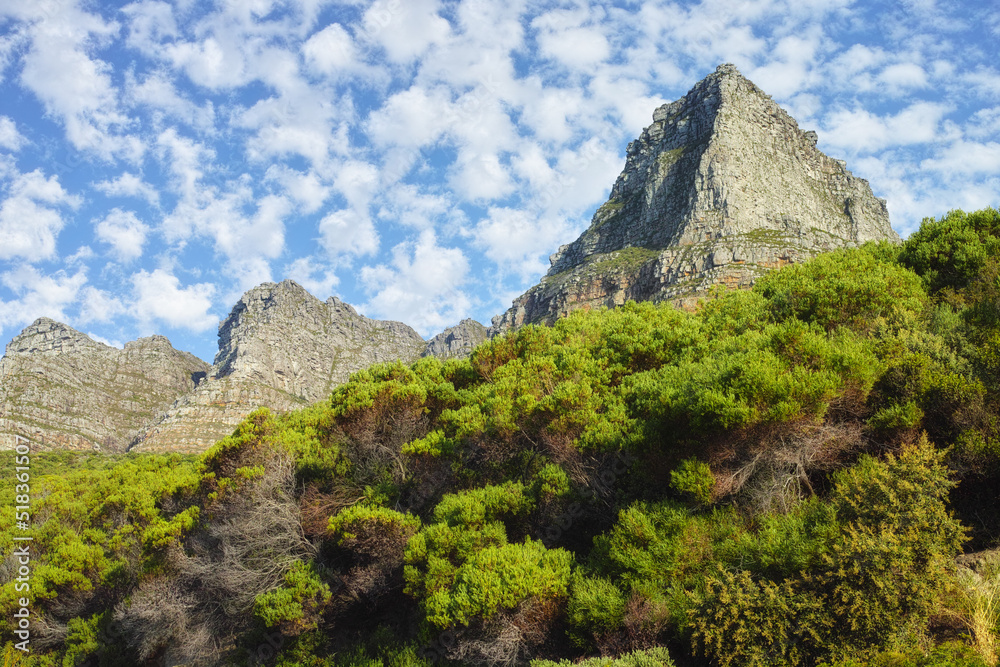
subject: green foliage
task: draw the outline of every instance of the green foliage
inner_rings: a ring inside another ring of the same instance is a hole
[[[947,642],[928,651],[917,649],[902,651],[889,651],[877,653],[868,659],[848,658],[832,663],[824,662],[818,667],[990,667],[968,646],[959,642]]]
[[[428,525],[410,540],[405,553],[406,592],[421,602],[428,622],[441,629],[469,624],[475,619],[488,620],[500,611],[513,609],[526,600],[550,601],[567,597],[573,554],[561,549],[549,550],[540,542],[527,538],[523,543],[511,544],[502,520],[510,521],[533,509],[535,503],[522,484],[508,483],[500,486],[488,486],[457,494],[446,495],[434,510],[435,523]]]
[[[295,544],[278,571],[226,617],[235,629],[212,639],[227,646],[252,645],[263,631],[282,638],[277,665],[425,665],[436,659],[518,661],[536,655],[571,658],[571,646],[608,655],[577,665],[672,665],[665,649],[633,650],[667,642],[684,663],[728,665],[814,665],[826,659],[845,665],[981,665],[960,645],[933,647],[927,619],[956,608],[984,657],[997,640],[991,582],[956,586],[951,564],[965,531],[946,508],[950,493],[977,513],[977,549],[997,541],[988,521],[1000,450],[1000,219],[991,209],[926,222],[902,247],[882,243],[832,253],[764,276],[752,291],[720,291],[693,313],[664,304],[630,303],[610,311],[576,312],[549,327],[527,326],[484,343],[466,360],[382,364],[357,373],[326,401],[284,416],[258,409],[201,458],[33,454],[33,611],[67,631],[64,640],[21,664],[138,664],[164,647],[157,637],[110,642],[105,627],[120,610],[157,615],[152,625],[222,628],[189,611],[193,562],[214,571],[213,539],[233,550],[246,535],[238,520],[273,501],[284,509],[274,522]],[[11,485],[0,485],[0,546],[9,552],[15,528]],[[777,513],[751,498],[763,483],[800,489]],[[19,596],[10,582],[0,585],[0,612],[9,617]],[[239,556],[256,567],[275,557],[264,542]],[[944,460],[972,481],[955,491]]]
[[[926,307],[927,299],[919,277],[904,268],[883,261],[867,248],[854,250],[839,250],[821,255],[806,263],[793,265],[764,275],[753,288],[769,302],[769,308],[776,319],[796,318],[832,330],[842,325],[858,331],[869,331],[880,319],[895,327],[910,324]]]
[[[387,532],[402,536],[406,539],[420,529],[420,518],[383,507],[375,507],[364,505],[354,505],[344,509],[329,519],[328,531],[333,541],[342,546],[371,538],[373,534]]]
[[[573,665],[580,667],[673,667],[674,663],[665,647],[657,647],[650,649],[637,651],[614,658],[592,658],[577,662],[572,662],[568,660],[555,661],[543,660],[531,660],[531,667],[569,667]]]
[[[900,262],[921,276],[932,293],[948,289],[957,291],[967,287],[985,266],[989,258],[996,257],[1000,248],[1000,213],[990,207],[979,211],[967,214],[960,210],[953,210],[939,220],[924,219],[919,230],[913,233],[907,240],[900,255]]]
[[[755,581],[747,571],[731,572],[722,570],[707,578],[703,590],[692,597],[691,632],[694,648],[722,666],[770,667],[776,665],[797,665],[805,663],[821,639],[820,634],[828,623],[821,602],[814,597],[803,593],[791,582],[776,584],[767,580]]]
[[[607,579],[598,577],[588,577],[578,571],[574,574],[567,610],[567,619],[571,629],[570,636],[577,645],[583,648],[592,647],[592,638],[608,635],[619,630],[623,624],[626,606],[626,598],[620,589]]]
[[[693,458],[689,458],[682,461],[677,468],[670,473],[671,488],[696,503],[706,504],[711,501],[712,491],[715,484],[715,479],[708,464]]]
[[[254,615],[269,627],[281,627],[286,634],[299,634],[304,631],[315,628],[319,614],[330,601],[332,596],[329,586],[322,580],[318,571],[312,563],[299,562],[286,573],[283,585],[277,589],[258,595],[254,604]]]
[[[936,603],[949,576],[951,561],[964,541],[965,531],[946,509],[947,495],[954,484],[949,480],[942,453],[935,450],[925,440],[917,446],[904,448],[898,457],[890,454],[884,462],[865,456],[856,466],[835,474],[835,485],[830,500],[842,527],[822,559],[822,564],[812,579],[826,600],[827,612],[836,620],[837,640],[841,646],[865,649],[880,647],[892,636],[925,619]]]

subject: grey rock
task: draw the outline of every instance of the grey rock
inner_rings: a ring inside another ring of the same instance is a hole
[[[488,333],[495,335],[527,323],[548,323],[578,308],[614,307],[628,300],[670,301],[689,306],[715,286],[746,287],[765,271],[803,260],[822,252],[871,240],[900,241],[889,222],[885,201],[874,197],[867,181],[853,176],[842,161],[832,159],[816,149],[816,133],[800,131],[796,122],[767,95],[727,63],[693,87],[685,97],[655,109],[652,122],[628,148],[625,167],[615,183],[608,201],[597,210],[588,229],[575,242],[562,246],[550,259],[551,267],[540,283],[515,300],[509,311],[495,318]]]
[[[73,328],[47,318],[40,318],[26,328],[8,344],[0,364],[0,450],[14,447],[18,436],[29,439],[34,447],[42,449],[69,449],[123,451],[142,429],[181,396],[194,390],[210,370],[209,365],[190,354],[174,349],[165,337],[153,336],[133,341],[118,349],[96,342]]]
[[[264,284],[247,291],[219,326],[219,349],[209,378],[192,392],[181,397],[132,443],[134,449],[145,451],[201,451],[231,432],[256,407],[266,406],[279,413],[306,405],[329,395],[336,386],[347,381],[351,374],[377,363],[398,360],[409,363],[420,357],[427,344],[413,329],[399,322],[373,320],[359,315],[355,309],[334,296],[323,303],[292,280]]]
[[[434,356],[444,359],[467,357],[474,348],[487,339],[487,328],[480,323],[471,319],[465,319],[457,325],[449,328],[428,341],[422,356]]]

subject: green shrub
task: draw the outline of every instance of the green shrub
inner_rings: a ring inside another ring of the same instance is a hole
[[[567,619],[571,628],[570,635],[573,641],[582,648],[593,648],[595,638],[608,635],[619,630],[623,624],[627,599],[620,589],[605,578],[589,577],[577,572],[573,578],[567,610]]]
[[[283,585],[276,590],[257,595],[254,605],[254,615],[268,627],[281,627],[283,634],[296,635],[316,627],[319,615],[332,598],[331,589],[321,578],[315,566],[311,563],[298,562],[285,575]]]
[[[657,647],[650,649],[637,651],[614,658],[602,657],[588,659],[577,662],[573,662],[569,660],[554,661],[546,660],[531,660],[530,667],[674,667],[674,663],[665,647]]]
[[[689,458],[682,461],[677,468],[670,473],[670,487],[695,503],[708,504],[711,500],[715,479],[708,464],[693,458]]]

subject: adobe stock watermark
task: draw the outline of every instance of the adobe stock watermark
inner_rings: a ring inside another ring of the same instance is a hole
[[[15,487],[15,523],[18,533],[30,531],[31,478],[30,473],[30,458],[31,452],[30,441],[15,434],[15,465],[14,469]],[[31,555],[30,544],[34,537],[16,533],[13,537],[14,543],[13,555],[16,565],[15,592],[21,594],[30,594],[31,566]],[[13,621],[14,633],[19,641],[15,643],[15,648],[25,653],[29,652],[31,633],[31,599],[27,597],[19,597],[16,601]]]

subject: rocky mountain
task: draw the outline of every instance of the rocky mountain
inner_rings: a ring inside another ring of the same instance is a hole
[[[264,405],[280,412],[318,401],[349,378],[350,374],[379,362],[398,360],[412,362],[421,356],[429,345],[411,328],[399,322],[368,320],[352,307],[333,296],[323,303],[290,279],[279,283],[266,283],[246,292],[219,327],[219,349],[208,379],[194,391],[181,397],[132,443],[135,449],[147,451],[201,451],[226,435],[254,408]]]
[[[457,325],[449,328],[429,340],[422,356],[436,356],[443,359],[464,357],[469,355],[477,345],[488,338],[487,328],[477,321],[470,319],[465,319]]]
[[[154,336],[133,341],[118,349],[94,341],[76,330],[47,318],[39,318],[8,344],[0,364],[0,448],[13,448],[16,433],[44,448],[124,450],[137,435],[181,396],[192,391],[211,370],[209,365],[190,354],[174,349],[165,337]]]
[[[628,148],[625,167],[615,183],[608,201],[597,210],[588,229],[575,242],[561,247],[550,258],[551,267],[539,284],[517,299],[506,313],[494,319],[491,335],[528,323],[548,323],[577,308],[619,305],[628,300],[673,300],[684,305],[707,293],[712,286],[749,287],[761,272],[808,258],[820,252],[873,240],[900,241],[889,223],[885,201],[874,196],[867,181],[853,176],[843,161],[830,158],[817,149],[817,133],[801,130],[787,112],[728,63],[695,85],[683,98],[655,109],[652,122]]]
[[[179,352],[162,336],[139,339],[118,349],[97,342],[66,325],[44,318],[30,325],[9,344],[0,363],[0,449],[14,446],[15,434],[31,439],[36,446],[51,448],[157,451],[202,451],[227,434],[252,410],[263,405],[282,412],[320,400],[356,371],[379,362],[397,360],[411,362],[427,354],[448,358],[466,354],[485,337],[485,327],[469,319],[426,342],[407,324],[363,318],[353,307],[332,296],[324,303],[291,280],[280,283],[266,283],[246,292],[219,326],[219,350],[212,366],[185,352]]]
[[[212,366],[176,350],[162,336],[138,340],[117,351],[52,320],[38,320],[10,343],[0,366],[0,446],[12,444],[15,433],[55,447],[130,448],[149,451],[201,451],[225,435],[256,406],[286,410],[319,400],[359,369],[387,360],[412,361],[425,354],[448,358],[465,355],[487,337],[527,323],[549,323],[575,309],[618,305],[628,300],[668,300],[688,305],[717,285],[748,287],[762,272],[808,258],[820,252],[873,240],[900,241],[889,224],[885,201],[874,197],[867,181],[853,176],[844,163],[818,151],[816,133],[803,131],[787,113],[731,65],[722,65],[681,99],[654,110],[653,121],[628,148],[625,165],[606,203],[597,210],[587,231],[551,256],[550,271],[488,329],[469,319],[426,342],[403,323],[370,320],[333,296],[324,303],[293,282],[266,283],[245,293],[219,328],[219,351]]]

